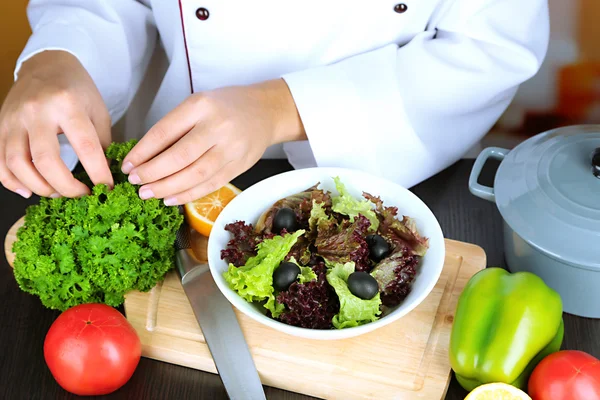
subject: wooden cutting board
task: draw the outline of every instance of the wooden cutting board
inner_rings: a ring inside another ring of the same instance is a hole
[[[236,311],[240,323],[249,345],[263,384],[326,399],[391,399],[406,400],[421,399],[432,400],[445,398],[451,374],[448,355],[449,342],[454,313],[459,296],[470,277],[486,266],[486,255],[480,247],[447,239],[444,269],[436,285],[428,297],[413,311],[395,323],[358,337],[339,341],[320,341],[296,338],[265,327]],[[147,293],[131,292],[126,298],[124,307],[127,318],[137,331],[143,344],[143,356],[200,370],[216,373],[215,366],[189,303],[175,272],[170,271],[163,282]],[[8,261],[12,264],[13,256],[10,249],[16,238],[15,233],[23,220],[19,220],[6,236],[5,249]],[[198,259],[206,260],[206,238],[194,234],[194,251]]]

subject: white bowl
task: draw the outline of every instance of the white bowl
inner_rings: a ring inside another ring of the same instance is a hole
[[[233,306],[249,317],[276,330],[295,336],[312,339],[343,339],[360,335],[374,330],[398,320],[418,306],[429,294],[437,282],[442,271],[445,255],[445,247],[443,233],[436,218],[430,210],[418,197],[408,190],[387,180],[359,171],[337,168],[308,168],[283,173],[264,180],[243,191],[226,206],[215,222],[208,241],[208,259],[211,273],[218,287]],[[228,265],[221,257],[221,250],[225,248],[232,235],[224,229],[225,225],[240,220],[255,225],[260,215],[279,199],[302,191],[320,182],[320,188],[337,194],[333,180],[333,176],[339,176],[349,193],[362,200],[362,191],[381,198],[385,206],[398,206],[398,216],[406,215],[415,219],[418,231],[423,236],[429,238],[429,249],[421,260],[410,294],[388,314],[376,321],[356,327],[326,330],[310,329],[291,326],[267,317],[263,306],[248,303],[227,285],[223,275],[228,270]]]

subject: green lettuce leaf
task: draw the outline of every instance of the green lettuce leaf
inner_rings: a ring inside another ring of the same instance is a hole
[[[317,280],[317,276],[315,272],[314,272],[312,268],[308,267],[301,266],[300,268],[302,272],[298,275],[299,283],[302,284],[310,282],[314,280]]]
[[[267,300],[265,307],[273,313],[279,315],[283,306],[277,305],[273,294],[274,290],[272,282],[272,276],[274,271],[284,259],[300,236],[304,234],[305,230],[300,230],[283,236],[275,236],[271,239],[267,239],[257,245],[257,255],[248,259],[244,266],[237,267],[230,263],[228,270],[224,274],[224,278],[228,282],[229,286],[248,302],[260,301]]]
[[[301,284],[307,283],[309,282],[317,279],[317,275],[316,274],[311,267],[309,267],[301,266],[296,259],[293,256],[287,261],[293,263],[299,266],[301,272],[298,276],[298,282]]]
[[[341,181],[339,177],[333,177],[339,196],[332,197],[332,211],[349,216],[352,223],[359,214],[364,215],[371,223],[369,230],[373,232],[377,231],[379,224],[379,220],[373,208],[373,204],[368,200],[359,200],[354,197],[346,190],[345,186]]]
[[[337,263],[330,264],[327,274],[327,280],[337,293],[340,304],[340,312],[334,316],[332,321],[335,328],[340,329],[354,327],[378,320],[378,317],[381,313],[380,309],[381,301],[379,292],[373,299],[368,300],[364,300],[353,295],[348,287],[347,282],[349,276],[354,272],[355,268],[354,262],[348,262],[344,264]]]
[[[267,301],[264,306],[267,309],[271,312],[273,318],[278,318],[285,310],[285,305],[278,302],[277,301],[274,295],[271,293],[269,296]]]
[[[323,229],[330,225],[332,221],[335,222],[331,216],[327,215],[323,206],[323,203],[319,203],[313,199],[311,211],[309,219],[309,228],[311,232],[315,232],[319,228]]]

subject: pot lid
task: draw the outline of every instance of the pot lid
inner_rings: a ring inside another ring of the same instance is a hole
[[[581,125],[555,129],[535,136],[523,142],[508,153],[501,163],[496,175],[494,186],[496,203],[504,219],[515,232],[530,244],[550,256],[567,263],[590,269],[600,270],[600,125]]]

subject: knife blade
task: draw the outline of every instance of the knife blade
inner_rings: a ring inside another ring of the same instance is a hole
[[[266,400],[264,390],[248,346],[231,304],[220,291],[214,281],[210,272],[208,264],[200,264],[191,256],[190,228],[185,221],[179,229],[177,233],[175,246],[176,250],[176,266],[181,282],[203,334],[219,375],[230,399],[235,400]]]

